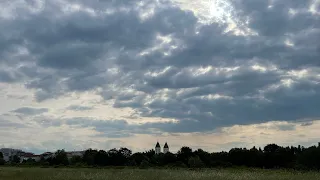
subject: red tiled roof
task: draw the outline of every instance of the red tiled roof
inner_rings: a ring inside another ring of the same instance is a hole
[[[36,155],[28,153],[26,154],[25,154],[21,157],[29,158],[40,157],[40,155]]]
[[[35,155],[31,153],[25,153],[21,156],[26,157],[33,157]]]

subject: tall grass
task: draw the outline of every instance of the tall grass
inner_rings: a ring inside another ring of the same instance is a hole
[[[141,169],[71,169],[49,168],[12,168],[6,167],[4,168],[0,168],[0,180],[320,180],[320,173],[316,172],[309,172],[305,173],[292,171],[268,170],[237,170],[233,169],[192,171],[190,170],[179,170]]]

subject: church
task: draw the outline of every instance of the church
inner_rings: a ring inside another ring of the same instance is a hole
[[[158,141],[155,147],[155,154],[160,154],[161,152],[161,147],[159,143]],[[167,143],[168,142],[166,142],[163,148],[163,153],[168,153],[169,151],[169,147]]]

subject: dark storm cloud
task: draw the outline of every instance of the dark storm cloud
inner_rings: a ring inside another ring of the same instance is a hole
[[[10,83],[15,82],[16,78],[11,73],[6,71],[0,70],[0,82]]]
[[[24,107],[17,109],[12,112],[24,115],[31,115],[29,116],[41,114],[45,113],[49,111],[49,109],[45,108],[35,108],[27,107]]]
[[[249,25],[252,29],[257,30],[260,35],[267,36],[282,36],[288,33],[295,33],[310,28],[319,27],[319,22],[317,22],[317,16],[313,16],[310,12],[307,12],[314,1],[312,0],[301,1],[297,0],[267,1],[243,0],[238,1],[234,1],[235,8],[240,9],[238,13],[249,17],[250,21]],[[290,10],[296,11],[298,13],[293,16],[290,12]]]
[[[271,121],[293,121],[319,118],[320,86],[320,45],[318,40],[320,36],[320,16],[309,11],[313,1],[287,0],[266,1],[262,0],[230,0],[234,10],[232,13],[240,29],[248,28],[256,35],[236,35],[232,32],[226,32],[227,25],[214,23],[205,25],[198,24],[197,17],[191,12],[182,10],[167,1],[98,1],[70,0],[63,2],[49,2],[38,14],[24,8],[16,12],[15,17],[0,21],[0,25],[5,28],[0,30],[0,67],[14,67],[10,70],[0,71],[0,81],[10,83],[24,80],[26,88],[36,90],[35,99],[40,101],[61,96],[71,92],[77,92],[100,89],[99,93],[106,100],[115,100],[112,107],[119,108],[129,107],[134,109],[137,116],[178,119],[178,123],[147,123],[142,127],[155,128],[170,132],[186,132],[209,131],[216,128],[241,124],[253,124]],[[109,131],[99,127],[109,127],[114,130],[142,131],[143,128],[134,127],[123,121],[112,122],[94,121],[92,126],[88,124],[91,119],[68,120],[68,123],[85,127],[96,127],[99,132]],[[80,8],[72,12],[63,9],[72,3],[77,3]],[[28,50],[24,55],[14,56],[22,47]],[[302,76],[294,74],[305,69],[306,73]],[[284,127],[276,129],[282,130],[291,129]],[[147,12],[149,17],[141,19]],[[29,3],[29,7],[35,6]]]
[[[144,126],[134,125],[129,124],[127,121],[123,120],[102,120],[86,118],[82,118],[78,117],[80,118],[65,119],[61,120],[63,121],[68,125],[73,126],[77,126],[83,128],[94,128],[94,129],[101,134],[97,135],[100,137],[107,137],[114,138],[127,137],[131,136],[136,133],[137,134],[148,134],[152,132],[148,128],[147,130]]]
[[[239,94],[243,95],[247,93],[252,93],[252,91],[260,89],[269,84],[278,82],[283,74],[282,72],[274,70],[267,70],[266,72],[256,71],[249,67],[253,64],[245,64],[243,66],[231,71],[221,68],[213,69],[205,73],[198,75],[196,73],[196,68],[192,69],[174,70],[177,72],[173,73],[173,70],[169,70],[162,74],[158,76],[154,77],[146,77],[146,81],[149,85],[158,89],[161,88],[177,89],[186,88],[195,88],[199,87],[200,88],[192,91],[193,96],[205,95],[215,93],[222,93],[226,95],[234,95]]]
[[[277,48],[270,52],[268,52],[268,57],[274,57],[273,61],[283,61],[281,62],[277,62],[282,68],[296,68],[309,66],[320,65],[318,59],[320,55],[319,52],[320,47],[318,42],[314,41],[320,37],[320,25],[319,16],[312,14],[309,10],[311,6],[315,1],[311,0],[302,1],[294,0],[296,1],[286,0],[282,1],[278,0],[274,1],[268,1],[242,0],[240,1],[234,1],[235,8],[240,10],[237,11],[239,17],[249,18],[249,27],[257,32],[261,37],[265,37],[269,42],[268,44],[273,43],[284,38],[291,39],[296,46],[295,48],[286,48],[283,46],[272,46]],[[264,51],[267,44],[262,44]],[[291,10],[294,13],[290,13]]]
[[[289,88],[284,87],[266,94],[266,99],[243,97],[238,97],[230,99],[224,98],[212,100],[200,97],[191,97],[182,101],[172,100],[156,100],[147,107],[153,110],[142,115],[156,117],[171,118],[175,117],[181,121],[177,124],[173,123],[170,124],[162,123],[155,126],[166,131],[176,131],[183,132],[203,130],[211,130],[218,127],[229,126],[236,124],[240,124],[244,125],[257,123],[261,123],[275,120],[286,121],[304,120],[307,116],[311,119],[317,119],[319,116],[317,109],[319,106],[320,99],[319,88],[316,84],[308,83],[299,83]]]

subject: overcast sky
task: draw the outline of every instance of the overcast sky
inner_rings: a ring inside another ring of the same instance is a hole
[[[0,147],[13,147],[35,152],[52,151],[63,148],[67,150],[82,150],[88,148],[111,149],[125,146],[135,151],[150,150],[158,140],[162,146],[167,141],[173,152],[183,145],[211,151],[228,150],[233,147],[243,147],[262,146],[273,142],[282,145],[297,145],[312,146],[320,140],[320,0],[106,0],[0,0]]]

